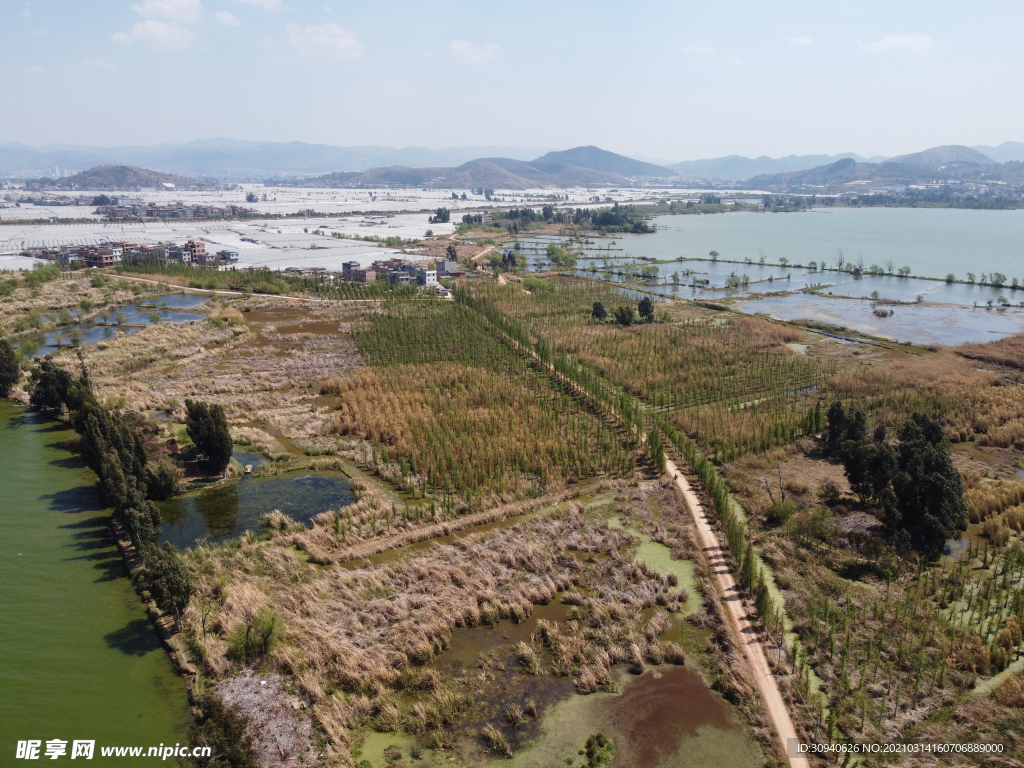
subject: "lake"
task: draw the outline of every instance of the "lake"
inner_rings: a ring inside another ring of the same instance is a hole
[[[831,266],[840,248],[848,261],[882,265],[890,258],[897,267],[910,266],[912,274],[944,278],[950,271],[962,280],[969,269],[977,274],[995,272],[1024,279],[1024,210],[990,211],[912,208],[817,208],[805,213],[743,213],[659,216],[654,221],[659,229],[655,235],[616,235],[623,255],[673,259],[679,257],[706,258],[710,250],[717,250],[723,260],[743,261],[746,257],[758,262],[762,253],[768,262],[777,263],[782,256],[794,263],[823,262]]]
[[[137,759],[100,758],[100,746],[185,743],[190,714],[183,680],[174,670],[128,578],[121,557],[108,529],[110,511],[102,507],[95,490],[96,477],[78,458],[58,448],[57,443],[75,434],[64,426],[0,399],[0,464],[3,468],[3,499],[0,503],[0,756],[0,764],[13,765],[17,740],[33,739],[96,740],[95,760],[98,765],[136,765]]]

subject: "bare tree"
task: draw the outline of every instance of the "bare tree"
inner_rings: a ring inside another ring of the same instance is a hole
[[[841,249],[837,249],[837,255],[834,260],[835,265],[837,270],[842,271],[845,264],[845,258],[843,253]]]

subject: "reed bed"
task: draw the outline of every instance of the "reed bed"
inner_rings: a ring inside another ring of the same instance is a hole
[[[581,694],[608,684],[608,668],[616,663],[682,660],[682,652],[657,640],[668,626],[664,619],[643,619],[641,610],[678,604],[679,592],[669,581],[629,558],[632,536],[586,519],[580,506],[571,504],[566,512],[532,518],[503,529],[499,535],[462,537],[447,545],[373,569],[317,568],[301,564],[293,555],[294,525],[280,519],[269,542],[249,536],[225,545],[196,548],[185,556],[201,592],[184,617],[192,648],[210,676],[232,677],[253,661],[239,654],[236,639],[272,616],[273,640],[259,662],[288,676],[312,708],[313,715],[327,737],[332,756],[342,764],[351,764],[352,731],[364,726],[422,734],[428,742],[444,744],[470,702],[465,692],[431,668],[430,660],[448,646],[454,628],[524,621],[537,605],[556,600],[585,584],[590,594],[579,606],[572,597],[574,614],[564,623],[538,625],[539,633],[529,645],[544,663],[532,672],[572,677]],[[606,559],[585,563],[571,552],[599,553]]]

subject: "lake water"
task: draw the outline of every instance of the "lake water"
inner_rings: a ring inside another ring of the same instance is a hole
[[[100,758],[100,746],[185,743],[189,714],[184,682],[176,673],[130,583],[119,552],[108,531],[109,511],[102,508],[95,491],[96,476],[77,458],[55,446],[75,433],[61,425],[0,399],[0,461],[3,493],[0,509],[0,765],[15,765],[16,741],[29,739],[96,740],[95,762],[88,765],[136,765],[139,759]]]
[[[752,298],[740,306],[746,313],[763,313],[787,320],[806,318],[842,325],[870,334],[922,344],[952,344],[989,341],[1024,332],[1024,287],[1012,289],[1012,278],[1024,279],[1024,211],[974,211],[951,209],[880,208],[876,209],[819,208],[809,212],[786,214],[743,213],[716,215],[683,215],[656,217],[657,233],[645,235],[618,235],[585,244],[576,274],[619,282],[640,282],[640,267],[656,268],[657,275],[643,282],[664,293],[682,298]],[[831,268],[840,249],[848,262],[885,266],[886,260],[923,277],[943,278],[951,272],[959,279],[998,272],[1007,277],[1003,287],[947,283],[943,280],[863,275],[793,266],[812,262]],[[522,238],[523,252],[534,266],[543,259],[549,238]],[[871,301],[845,301],[838,297],[897,301],[892,318],[876,318]],[[794,292],[813,287],[825,295],[770,296],[756,301],[759,295]],[[726,290],[731,277],[739,278],[746,285]],[[985,309],[1005,301],[1013,306],[1007,309]],[[717,263],[707,259],[711,249],[720,253]],[[669,262],[656,264],[639,261],[641,257]],[[782,258],[788,259],[789,266],[778,266]]]
[[[330,509],[337,509],[355,502],[349,479],[341,473],[293,473],[262,479],[249,478],[216,486],[193,494],[174,498],[158,504],[162,519],[162,541],[168,541],[180,548],[192,547],[198,540],[220,541],[238,536],[247,530],[260,531],[262,517],[276,509],[300,522],[307,523],[315,516]]]
[[[995,271],[1024,280],[1024,210],[997,211],[909,208],[818,208],[806,213],[735,213],[712,215],[680,215],[656,217],[658,232],[654,235],[617,235],[617,244],[624,248],[623,255],[673,259],[679,257],[706,258],[710,250],[717,250],[722,258],[741,262],[747,257],[758,263],[761,254],[774,264],[783,256],[793,263],[808,264],[811,260],[832,266],[839,248],[848,261],[882,265],[890,258],[897,267],[910,266],[912,274],[941,278],[951,272],[963,279],[969,269],[979,275]]]

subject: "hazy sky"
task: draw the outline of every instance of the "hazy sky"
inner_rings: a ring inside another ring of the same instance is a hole
[[[803,3],[623,2],[404,3],[279,0],[0,1],[3,91],[0,97],[0,141],[109,145],[147,144],[217,137],[346,145],[425,146],[487,145],[568,147],[586,144],[667,161],[735,154],[846,153],[895,155],[941,144],[992,144],[1023,139],[1024,4],[916,2]]]

